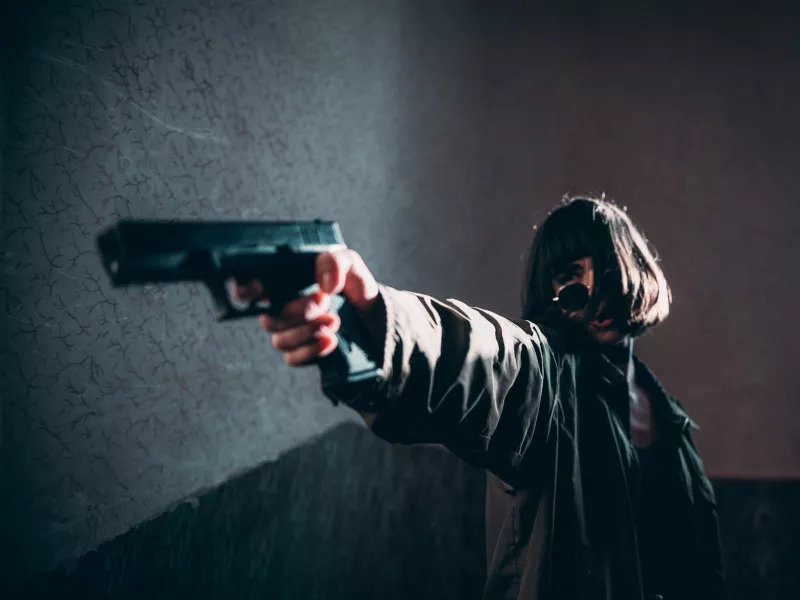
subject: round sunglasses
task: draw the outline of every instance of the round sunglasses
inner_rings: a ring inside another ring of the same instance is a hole
[[[582,309],[587,305],[590,294],[589,290],[585,285],[576,282],[565,286],[559,290],[558,295],[553,298],[552,301],[558,303],[559,307],[569,313],[571,313]]]

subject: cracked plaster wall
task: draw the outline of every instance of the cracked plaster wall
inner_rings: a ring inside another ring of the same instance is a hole
[[[4,309],[0,389],[4,390],[4,471],[12,484],[3,501],[12,573],[25,575],[78,555],[179,500],[303,443],[352,416],[329,406],[319,395],[316,375],[285,369],[255,322],[218,325],[212,321],[209,300],[202,288],[110,289],[94,253],[94,234],[118,218],[233,218],[296,219],[321,217],[341,220],[351,245],[375,238],[367,226],[385,222],[402,209],[402,189],[391,190],[392,143],[397,89],[398,4],[315,2],[34,2],[17,8],[6,162],[2,305]],[[385,227],[372,245],[376,252],[390,253],[394,230]]]

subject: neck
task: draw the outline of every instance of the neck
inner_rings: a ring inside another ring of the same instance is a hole
[[[617,343],[606,347],[603,352],[612,363],[630,374],[633,368],[633,346],[634,348],[633,338],[626,337]]]

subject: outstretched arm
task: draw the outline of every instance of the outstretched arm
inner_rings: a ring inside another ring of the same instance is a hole
[[[370,396],[368,409],[361,398],[356,406],[374,433],[392,443],[440,443],[472,465],[487,468],[510,484],[521,488],[531,483],[551,458],[560,415],[557,392],[560,376],[559,358],[545,335],[536,325],[525,321],[513,321],[454,300],[443,301],[377,284],[361,258],[353,251],[319,256],[318,277],[322,293],[288,304],[280,319],[262,317],[262,325],[273,334],[273,345],[285,353],[287,364],[302,365],[334,350],[339,318],[329,313],[327,294],[343,293],[360,314],[383,351],[383,377]]]
[[[541,330],[531,323],[510,321],[490,312],[470,307],[455,300],[440,301],[430,297],[380,286],[380,299],[385,304],[386,327],[383,368],[386,383],[376,392],[374,415],[368,421],[373,432],[391,443],[440,443],[471,464],[489,469],[512,485],[519,485],[542,467],[541,462],[549,456],[559,413],[556,401],[559,372],[557,357]]]

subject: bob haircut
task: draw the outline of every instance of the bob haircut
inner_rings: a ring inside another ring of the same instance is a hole
[[[588,308],[595,312],[601,299],[606,301],[605,315],[615,319],[621,331],[626,335],[639,336],[668,317],[671,300],[671,291],[659,265],[655,251],[624,210],[604,197],[565,197],[560,206],[551,212],[534,237],[529,256],[526,288],[523,292],[523,318],[534,322],[546,320],[554,311],[552,282],[559,270],[580,258],[592,257],[595,275],[595,287]]]

